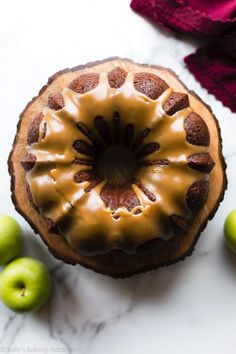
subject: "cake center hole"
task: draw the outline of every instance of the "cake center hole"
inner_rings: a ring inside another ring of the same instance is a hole
[[[128,182],[132,181],[133,177],[138,165],[136,157],[133,152],[129,149],[125,147],[117,145],[115,145],[106,149],[102,152],[98,158],[97,163],[97,169],[98,173],[102,178],[107,180],[109,184],[116,185],[122,185]]]

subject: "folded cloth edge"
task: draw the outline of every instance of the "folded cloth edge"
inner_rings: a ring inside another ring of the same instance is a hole
[[[213,19],[205,14],[193,9],[189,6],[185,6],[184,4],[177,2],[173,0],[132,0],[130,5],[133,10],[149,18],[154,21],[161,23],[166,26],[172,29],[178,30],[183,32],[190,33],[200,36],[216,37],[221,35],[226,34],[232,29],[235,24],[235,21],[230,19],[225,21],[218,19]]]
[[[196,50],[196,52],[185,57],[184,60],[189,70],[206,90],[215,96],[219,100],[223,103],[223,105],[231,109],[232,112],[236,112],[236,68],[235,64],[232,59],[225,54],[225,53],[210,47],[204,47]],[[224,60],[222,60],[222,56],[225,56]]]

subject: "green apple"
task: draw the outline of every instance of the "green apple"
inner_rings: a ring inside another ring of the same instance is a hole
[[[225,221],[224,226],[224,233],[227,244],[228,244],[232,251],[236,253],[236,209],[233,209],[228,215]]]
[[[0,275],[0,298],[7,307],[16,312],[25,312],[34,311],[40,308],[48,299],[51,293],[52,285],[50,274],[44,264],[37,260],[26,257],[22,257],[13,261],[4,269]]]
[[[22,249],[23,244],[22,241],[22,232],[20,227],[16,220],[9,216],[4,214],[0,214],[0,266],[9,262],[13,259],[20,256]]]

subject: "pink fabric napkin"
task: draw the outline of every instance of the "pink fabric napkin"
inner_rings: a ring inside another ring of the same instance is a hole
[[[184,60],[190,70],[201,84],[204,87],[225,105],[230,108],[233,112],[236,112],[236,0],[132,0],[131,5],[132,9],[170,30],[174,30],[188,33],[203,40],[204,46],[192,54],[184,58]]]

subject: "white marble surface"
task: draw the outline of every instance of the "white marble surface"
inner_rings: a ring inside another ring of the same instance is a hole
[[[236,258],[224,246],[222,234],[223,221],[226,215],[236,204],[236,138],[236,116],[202,88],[184,66],[182,58],[193,50],[198,44],[182,36],[169,34],[132,12],[129,7],[129,0],[62,0],[18,1],[9,0],[0,2],[0,99],[1,103],[0,156],[0,191],[1,211],[12,215],[18,219],[24,230],[25,254],[39,259],[46,263],[51,271],[54,283],[54,293],[49,303],[36,314],[16,315],[0,304],[0,352],[33,353],[126,354],[157,354],[212,354],[235,354],[236,290]],[[94,273],[79,266],[73,267],[57,261],[50,255],[38,236],[34,235],[28,225],[15,211],[10,199],[9,180],[6,163],[14,135],[19,114],[27,103],[38,91],[52,73],[60,69],[115,55],[132,58],[137,61],[168,66],[177,72],[185,83],[211,105],[219,120],[222,131],[229,183],[225,198],[214,219],[208,225],[198,243],[194,253],[190,258],[173,266],[133,277],[125,280],[116,280]]]

